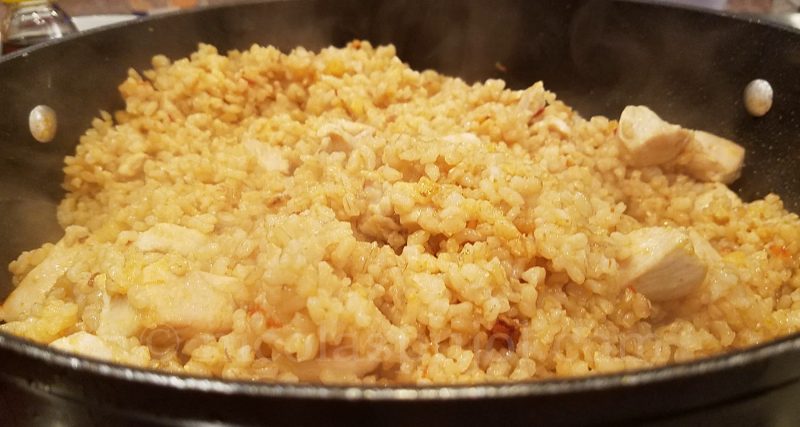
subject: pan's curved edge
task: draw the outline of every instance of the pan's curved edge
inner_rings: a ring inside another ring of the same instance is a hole
[[[795,27],[774,19],[765,18],[753,13],[714,9],[685,3],[672,3],[667,0],[612,0],[619,3],[626,3],[648,5],[687,11],[694,13],[699,13],[707,15],[712,15],[755,24],[789,32],[800,34],[800,28]]]
[[[94,375],[161,387],[229,395],[246,395],[256,397],[290,397],[320,399],[365,400],[448,400],[484,398],[530,397],[585,392],[614,388],[628,388],[711,374],[768,360],[776,355],[792,352],[800,352],[800,333],[785,337],[759,346],[702,359],[643,370],[583,377],[510,383],[496,383],[453,385],[413,385],[367,386],[273,383],[260,383],[175,374],[127,366],[79,356],[0,332],[0,348],[59,367],[83,371]]]

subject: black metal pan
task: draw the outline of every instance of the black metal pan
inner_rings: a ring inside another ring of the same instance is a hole
[[[710,131],[744,144],[749,152],[743,176],[735,189],[747,200],[776,191],[793,211],[800,209],[800,149],[800,34],[794,30],[717,14],[639,2],[581,1],[388,0],[296,1],[239,4],[159,17],[81,35],[0,59],[0,264],[4,265],[23,251],[59,237],[54,207],[63,194],[60,188],[62,156],[71,153],[79,136],[100,109],[111,110],[122,107],[116,88],[130,67],[145,69],[156,52],[175,58],[189,54],[201,40],[225,49],[248,47],[251,43],[272,44],[286,50],[300,45],[313,49],[358,38],[397,45],[399,56],[417,69],[430,68],[471,81],[492,77],[503,78],[516,88],[541,80],[584,115],[616,115],[627,104],[647,104],[673,122]],[[92,361],[0,334],[0,425],[215,425],[225,423],[251,425],[564,425],[621,424],[797,425],[800,415],[800,336],[795,335],[754,348],[703,360],[639,372],[552,381],[449,387],[329,387],[317,385],[257,384],[178,376]],[[34,143],[27,129],[27,113],[37,104],[48,104],[58,112],[61,126],[55,141],[47,145]],[[769,80],[775,91],[774,107],[763,119],[748,116],[741,101],[743,87],[755,77]],[[10,291],[9,276],[2,274],[0,299]]]

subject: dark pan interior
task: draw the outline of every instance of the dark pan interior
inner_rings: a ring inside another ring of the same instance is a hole
[[[0,199],[0,264],[5,265],[20,253],[60,237],[54,209],[61,197],[62,163],[98,111],[122,107],[116,87],[125,78],[128,67],[146,69],[153,54],[162,53],[174,58],[189,55],[200,41],[215,44],[221,51],[246,48],[253,43],[272,44],[286,50],[300,45],[314,50],[331,44],[341,45],[355,38],[396,45],[400,57],[418,69],[431,68],[472,81],[500,77],[519,89],[540,80],[585,116],[600,114],[616,117],[627,104],[646,104],[672,122],[717,133],[747,146],[748,154],[744,175],[735,188],[748,201],[775,191],[794,212],[800,208],[799,155],[800,35],[791,30],[689,10],[632,2],[560,0],[520,1],[447,0],[295,1],[245,4],[162,17],[90,33],[32,51],[19,53],[0,61]],[[437,423],[539,423],[536,413],[549,415],[548,424],[629,421],[709,407],[791,383],[800,375],[797,339],[789,339],[779,346],[717,359],[711,364],[663,369],[644,375],[616,376],[598,381],[523,384],[510,389],[492,386],[430,391],[431,398],[460,397],[445,404],[421,400],[410,410],[401,396],[415,396],[416,390],[376,392],[376,401],[364,400],[364,390],[352,392],[355,400],[347,399],[346,391],[319,387],[248,387],[222,382],[184,382],[67,357],[52,357],[40,349],[0,335],[0,383],[9,384],[14,396],[38,395],[39,405],[60,405],[80,423],[105,412],[100,402],[109,402],[118,421],[136,413],[148,420],[165,416],[199,420],[216,420],[229,416],[231,407],[241,423],[264,420],[287,425],[325,422],[328,413],[341,417],[338,422],[374,417],[390,425],[404,425],[446,408],[450,417],[435,418]],[[776,92],[773,110],[759,120],[746,114],[741,101],[743,87],[755,77],[769,80]],[[36,144],[27,131],[27,114],[36,104],[48,104],[58,112],[60,128],[55,142]],[[29,413],[0,393],[0,408],[15,408],[19,421]],[[10,291],[8,274],[0,274],[0,299]],[[471,402],[466,396],[486,397],[500,394],[507,397]],[[569,400],[585,405],[585,411],[570,410]],[[170,382],[183,385],[186,390],[171,389]],[[295,418],[281,412],[290,408]],[[691,392],[702,386],[703,394]]]

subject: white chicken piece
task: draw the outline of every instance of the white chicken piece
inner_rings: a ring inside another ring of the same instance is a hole
[[[726,186],[721,183],[717,183],[711,190],[702,193],[695,198],[694,209],[697,212],[701,212],[709,208],[714,204],[721,204],[731,210],[743,205],[743,203],[740,197],[736,193]]]
[[[160,252],[174,252],[184,255],[191,254],[196,248],[205,244],[207,240],[207,236],[196,230],[170,223],[158,223],[146,231],[140,234],[134,244],[139,249],[145,252],[153,251]]]
[[[332,382],[337,382],[336,379],[346,380],[354,378],[360,378],[374,371],[380,364],[380,360],[376,358],[352,355],[345,357],[336,357],[335,351],[332,356],[299,362],[291,358],[284,356],[279,353],[272,357],[277,363],[293,373],[302,381],[313,381],[321,379],[327,379]]]
[[[630,155],[630,162],[632,166],[641,167],[659,165],[676,158],[690,141],[692,137],[692,131],[684,129],[677,125],[671,124],[663,120],[654,112],[645,106],[627,106],[623,111],[619,119],[619,138],[624,144]]]
[[[696,255],[704,262],[709,265],[722,261],[722,257],[714,247],[702,236],[697,232],[693,230],[689,230],[689,235]]]
[[[447,135],[441,139],[449,144],[458,144],[463,145],[469,147],[474,147],[480,145],[482,142],[478,136],[473,133],[469,132],[465,132],[463,133]]]
[[[633,248],[631,257],[621,265],[619,282],[624,286],[633,288],[654,302],[672,300],[686,296],[699,287],[705,279],[709,267],[696,253],[690,235],[683,230],[666,227],[646,227],[629,233],[629,237]]]
[[[106,294],[104,297],[104,304],[100,316],[100,323],[95,333],[100,337],[122,337],[135,335],[140,326],[137,312],[130,304],[125,297],[110,297]]]
[[[264,169],[270,172],[278,172],[286,175],[289,171],[289,163],[284,157],[280,148],[266,144],[254,139],[248,139],[243,142],[243,144],[246,150],[257,159],[259,165]]]
[[[20,283],[8,297],[0,310],[0,318],[8,322],[22,319],[29,316],[34,307],[42,303],[59,278],[64,275],[71,266],[79,249],[73,247],[67,248],[63,238],[52,249],[44,260],[30,271]]]
[[[334,120],[319,127],[317,134],[318,137],[323,139],[322,149],[328,152],[341,152],[348,154],[354,149],[362,144],[369,138],[373,136],[375,132],[375,128],[364,124],[347,120]]]
[[[194,279],[203,281],[218,291],[229,294],[233,297],[234,301],[238,304],[245,304],[250,301],[247,289],[240,280],[234,277],[209,273],[201,271],[191,273],[200,277]]]
[[[736,180],[740,175],[745,155],[745,149],[741,146],[732,141],[703,131],[695,131],[694,136],[688,144],[682,157],[684,158],[682,168],[686,173],[699,180],[709,182],[719,182],[727,184]]]
[[[113,361],[114,359],[114,353],[112,347],[101,338],[84,331],[80,331],[65,337],[60,338],[54,341],[50,345],[54,348],[68,352],[99,359]]]
[[[242,287],[237,279],[197,272],[192,272],[186,276],[164,284],[134,286],[128,291],[128,299],[132,307],[140,311],[143,319],[143,324],[164,325],[179,329],[184,328],[199,332],[217,332],[226,331],[231,328],[237,289]]]

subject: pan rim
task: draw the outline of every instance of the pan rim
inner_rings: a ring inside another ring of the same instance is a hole
[[[629,388],[675,380],[691,378],[766,361],[778,355],[800,352],[800,331],[756,346],[685,362],[640,370],[588,376],[532,381],[452,385],[392,385],[386,386],[326,385],[319,383],[292,383],[251,382],[171,373],[117,364],[71,354],[0,331],[0,351],[9,351],[53,366],[138,384],[225,395],[244,395],[253,397],[385,401],[441,401],[467,399],[506,398],[547,396],[619,388]],[[201,13],[213,10],[269,3],[280,3],[299,0],[242,0],[223,5],[208,6],[188,11],[176,11],[112,25],[66,36],[0,58],[0,64],[34,53],[39,50],[86,36],[131,25],[145,25],[178,15]],[[800,30],[769,20],[763,20],[753,16],[703,9],[695,6],[666,4],[657,0],[613,0],[618,3],[671,8],[759,25],[790,33],[800,34]],[[800,377],[800,372],[790,379]]]
[[[332,0],[232,0],[234,1],[222,4],[200,6],[189,10],[176,10],[153,15],[144,16],[133,20],[120,22],[83,31],[68,34],[60,38],[48,40],[32,46],[20,49],[9,54],[0,56],[0,64],[18,58],[24,58],[37,51],[51,46],[103,32],[112,31],[118,28],[136,25],[144,25],[177,16],[210,12],[216,10],[252,6],[273,3],[330,1]],[[745,23],[768,27],[777,30],[800,35],[800,29],[778,21],[767,19],[763,19],[758,16],[747,13],[737,13],[706,8],[682,3],[678,4],[669,3],[664,0],[611,0],[612,3],[618,3],[680,10],[690,13],[695,13],[715,16],[719,18],[736,20]]]
[[[440,384],[436,385],[394,384],[385,386],[309,383],[289,383],[246,381],[173,373],[119,364],[73,354],[0,331],[0,351],[7,350],[58,368],[64,368],[136,384],[224,395],[240,395],[252,397],[385,401],[443,401],[468,399],[538,397],[613,389],[631,388],[708,375],[767,361],[776,356],[794,352],[800,354],[800,332],[755,346],[694,360],[639,370],[565,378],[511,382],[496,382],[472,384]],[[789,378],[784,378],[784,382],[790,382],[800,377],[799,373]]]

